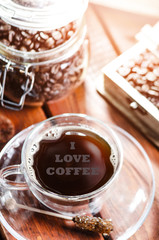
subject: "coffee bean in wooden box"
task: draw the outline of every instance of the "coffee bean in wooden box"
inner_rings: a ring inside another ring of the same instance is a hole
[[[102,73],[100,81],[101,84],[98,88],[99,92],[107,98],[111,104],[112,104],[126,116],[140,131],[144,133],[146,137],[152,141],[159,148],[159,59],[155,53],[150,47],[142,42],[138,42],[138,43],[128,50],[122,54],[102,69]]]

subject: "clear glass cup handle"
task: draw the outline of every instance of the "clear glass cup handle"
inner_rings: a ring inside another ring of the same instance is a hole
[[[28,190],[28,186],[26,182],[23,182],[13,181],[6,178],[12,175],[17,175],[24,174],[21,171],[20,165],[10,165],[12,166],[8,166],[0,170],[0,186],[8,189],[17,190]]]

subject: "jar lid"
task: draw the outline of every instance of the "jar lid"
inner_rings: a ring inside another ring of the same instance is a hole
[[[88,0],[31,0],[0,0],[0,16],[3,20],[12,25],[23,28],[28,29],[40,29],[46,30],[59,28],[75,20],[80,18],[84,13],[86,9],[88,4]]]

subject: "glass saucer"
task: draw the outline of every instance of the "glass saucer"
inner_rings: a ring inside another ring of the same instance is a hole
[[[110,125],[118,136],[122,144],[124,153],[124,162],[121,171],[117,180],[109,189],[109,193],[105,194],[105,202],[100,215],[104,218],[112,218],[114,229],[110,237],[114,240],[128,240],[140,227],[142,225],[150,210],[154,199],[155,186],[153,170],[149,159],[146,153],[142,147],[130,134],[118,127],[113,125]],[[17,209],[16,211],[10,212],[5,209],[1,205],[0,214],[0,221],[4,226],[16,239],[21,240],[32,239],[30,240],[45,239],[54,239],[54,229],[55,223],[53,223],[52,217],[42,215],[25,210]],[[12,139],[8,143],[0,153],[0,169],[9,165],[19,164],[21,160],[20,157],[22,145],[28,133],[34,126],[31,126],[18,134]],[[19,203],[33,207],[46,209],[36,199],[29,190],[27,191],[20,191],[12,190],[11,193],[18,203]],[[18,175],[19,179],[22,175]],[[65,226],[64,222],[61,226]],[[80,234],[78,230],[76,234]],[[1,195],[2,193],[2,187],[1,189]],[[69,231],[71,231],[70,227]]]

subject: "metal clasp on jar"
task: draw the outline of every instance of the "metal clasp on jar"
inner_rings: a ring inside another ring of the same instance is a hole
[[[34,74],[30,73],[29,70],[30,65],[19,65],[4,58],[5,57],[0,56],[0,59],[4,64],[1,65],[1,69],[0,84],[0,101],[2,106],[9,109],[14,110],[20,110],[22,109],[24,105],[25,99],[28,93],[32,90],[34,83]],[[7,99],[5,99],[6,81],[8,71],[9,72],[14,72],[15,68],[19,70],[21,74],[24,74],[24,78],[26,79],[23,93],[19,99],[19,102],[15,102]]]

